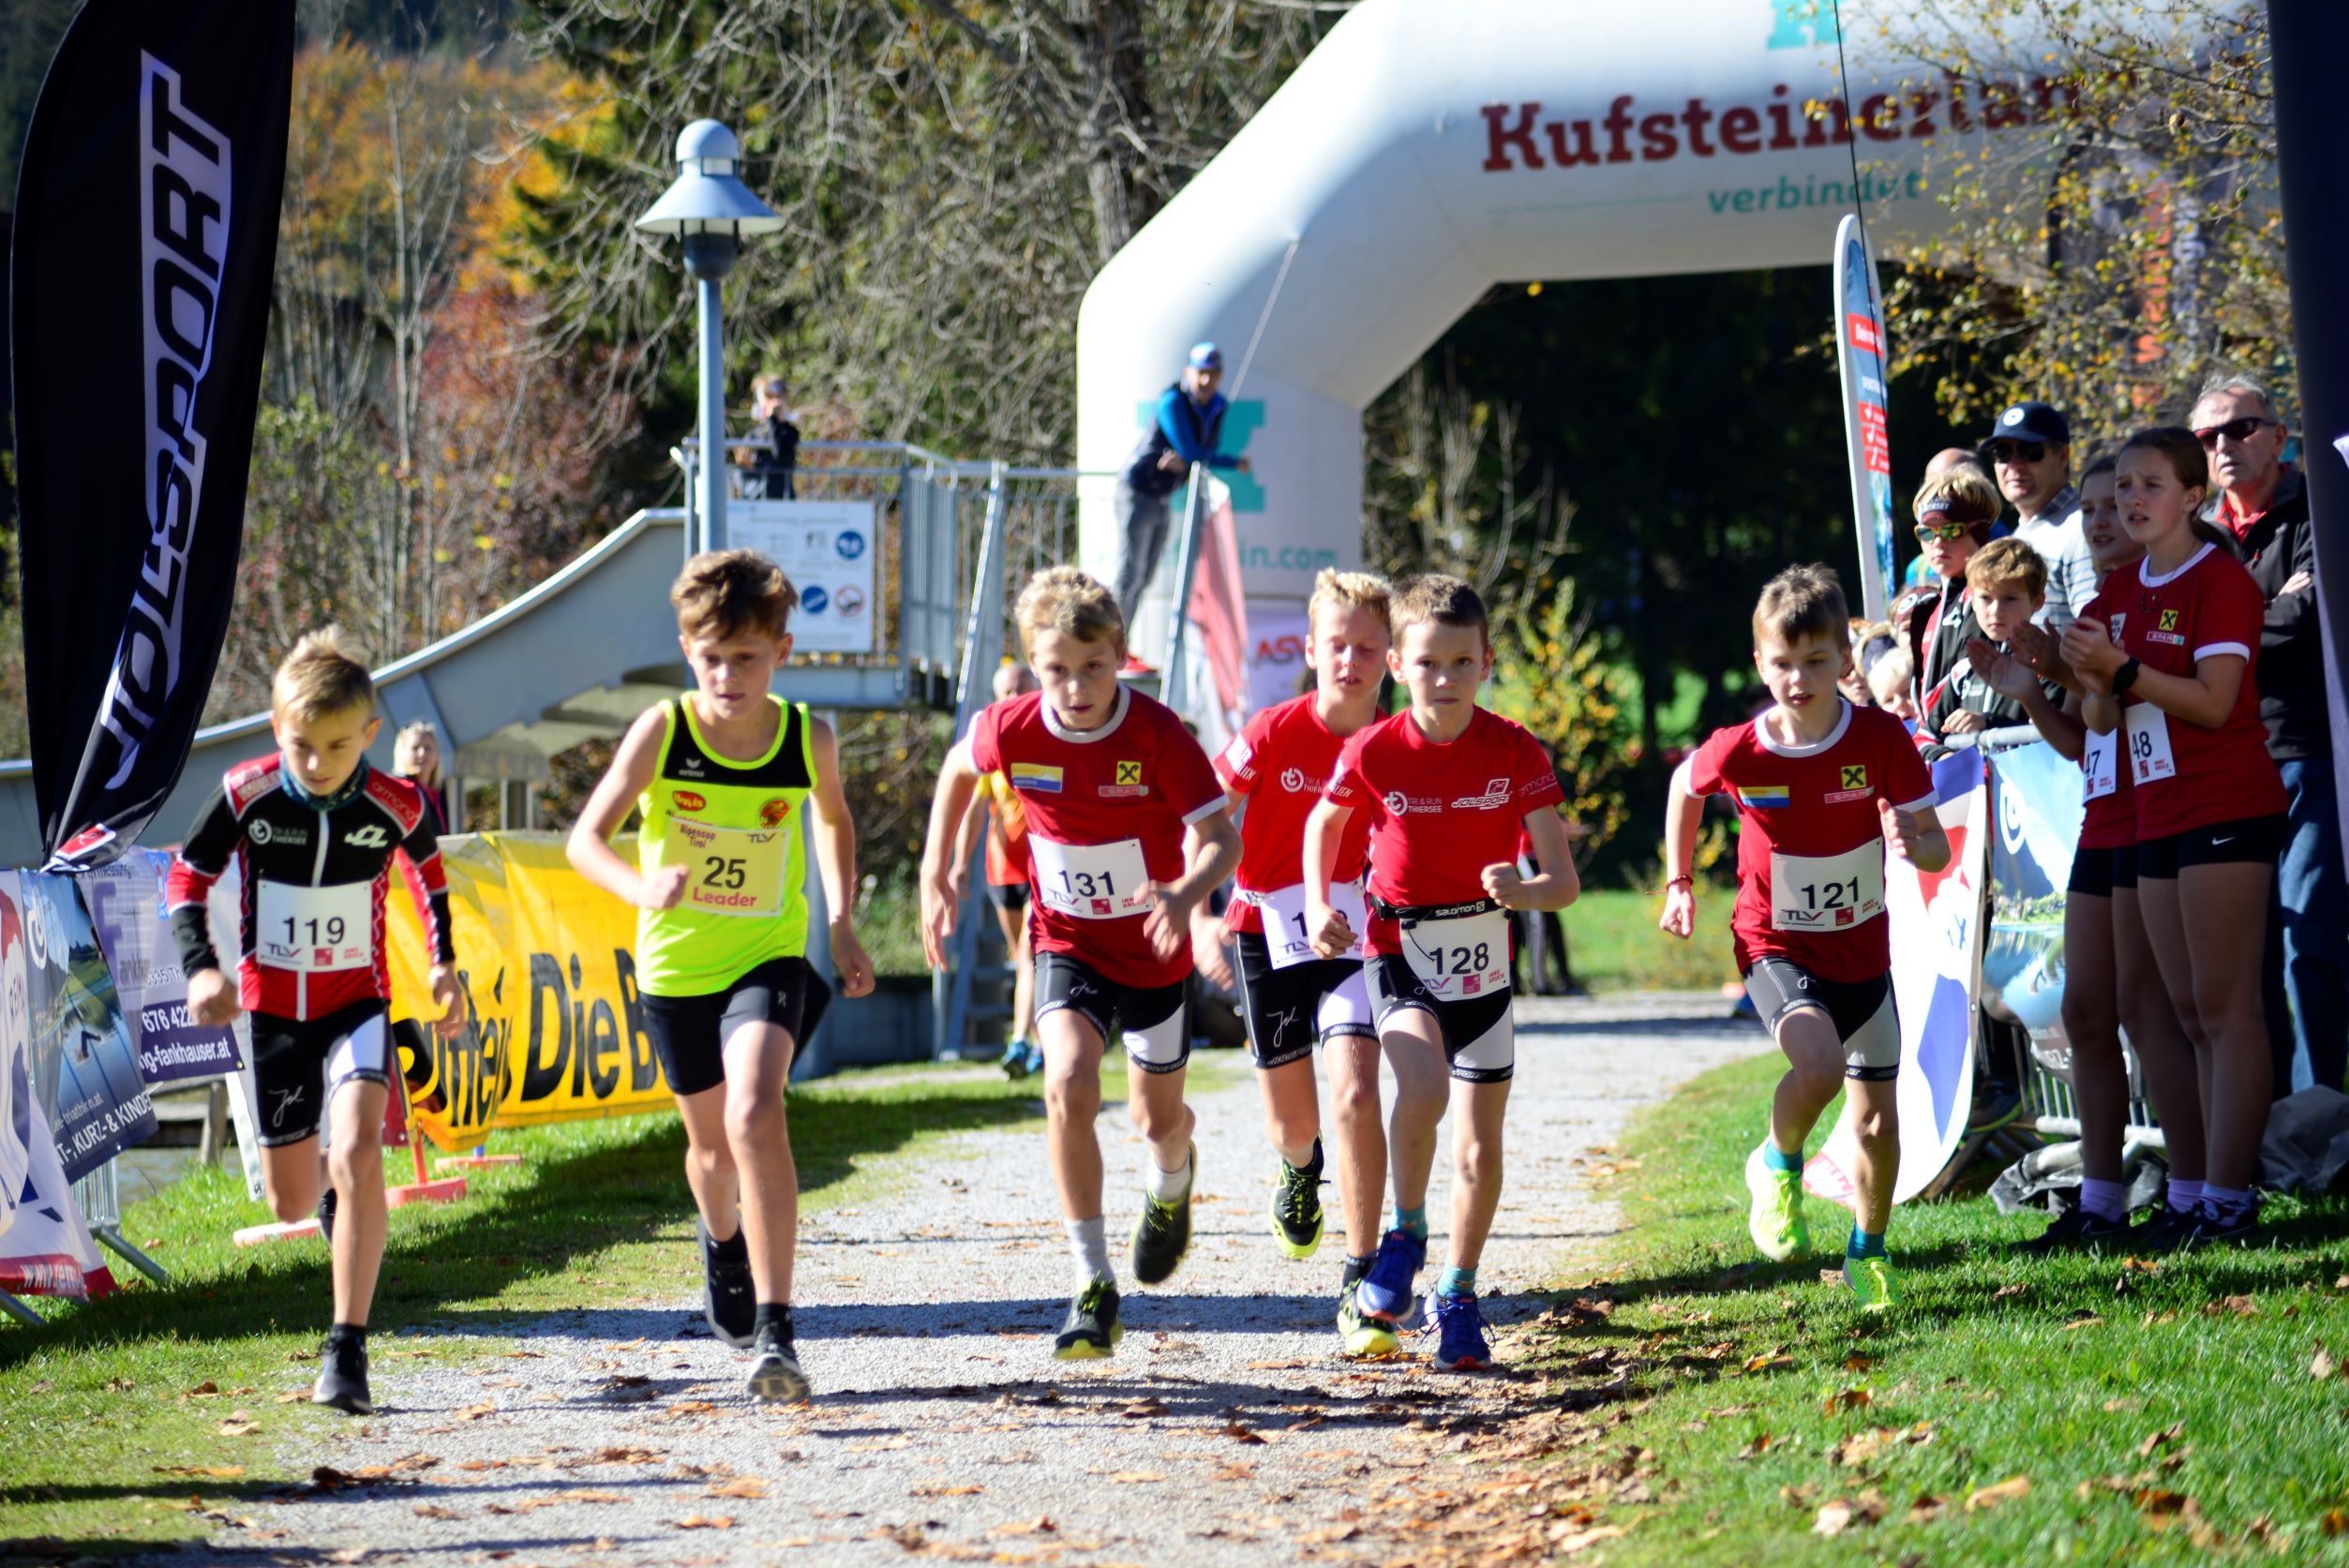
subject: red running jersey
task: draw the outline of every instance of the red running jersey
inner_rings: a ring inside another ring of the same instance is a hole
[[[1303,882],[1302,849],[1307,818],[1327,790],[1344,742],[1320,719],[1315,694],[1309,694],[1256,714],[1213,764],[1227,791],[1249,799],[1242,826],[1243,853],[1235,881],[1243,892],[1272,893]],[[1335,879],[1348,883],[1361,875],[1370,829],[1365,814],[1356,811],[1341,834]],[[1228,931],[1262,932],[1263,911],[1251,901],[1234,900],[1227,916]]]
[[[1174,958],[1160,957],[1144,933],[1145,882],[1170,882],[1184,874],[1184,828],[1224,808],[1225,797],[1204,753],[1169,709],[1122,684],[1111,718],[1097,730],[1073,732],[1061,726],[1039,693],[995,704],[980,712],[967,741],[972,766],[981,773],[1001,772],[1026,810],[1025,858],[1032,894],[1030,926],[1036,950],[1066,952],[1122,984],[1146,989],[1179,982],[1192,971],[1188,935]]]
[[[1423,906],[1474,903],[1487,898],[1481,874],[1487,865],[1515,861],[1524,818],[1536,810],[1553,810],[1564,796],[1548,754],[1524,726],[1478,708],[1459,739],[1443,745],[1427,739],[1408,709],[1356,733],[1345,742],[1326,795],[1369,820],[1369,894],[1393,906]],[[1400,952],[1396,922],[1371,915],[1365,950],[1375,957]]]
[[[2123,760],[2132,776],[2137,841],[2163,838],[2207,825],[2282,813],[2287,806],[2279,771],[2267,754],[2254,676],[2265,615],[2263,594],[2246,568],[2215,546],[2206,544],[2184,565],[2156,577],[2146,560],[2108,575],[2096,602],[2110,610],[2108,620],[2117,644],[2147,669],[2192,679],[2203,658],[2234,653],[2247,662],[2232,711],[2216,730],[2171,716],[2131,694],[2124,694]]]
[[[2080,761],[2084,791],[2084,814],[2079,847],[2083,849],[2109,849],[2133,846],[2137,841],[2134,793],[2124,748],[2124,734],[2119,730],[2102,736],[2087,730]],[[2111,605],[2101,593],[2075,612],[2079,616],[2111,621]]]
[[[1691,755],[1688,787],[1698,796],[1731,791],[1740,815],[1739,889],[1731,918],[1736,959],[1742,971],[1765,955],[1785,958],[1819,979],[1858,983],[1886,975],[1890,965],[1879,799],[1910,811],[1938,804],[1931,778],[1906,726],[1883,709],[1855,708],[1839,698],[1843,713],[1826,739],[1806,747],[1786,747],[1768,737],[1763,719],[1716,731]]]

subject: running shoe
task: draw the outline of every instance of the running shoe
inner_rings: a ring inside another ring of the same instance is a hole
[[[1362,1313],[1391,1325],[1399,1322],[1413,1298],[1415,1277],[1426,1259],[1428,1241],[1399,1228],[1385,1233],[1369,1271],[1356,1285],[1355,1296]]]
[[[315,1213],[322,1234],[331,1249],[337,1211],[337,1195],[335,1187],[327,1187],[320,1198]]]
[[[312,1393],[313,1403],[365,1416],[374,1412],[367,1379],[367,1357],[363,1340],[330,1336],[321,1354],[322,1366]]]
[[[1095,1278],[1080,1291],[1071,1302],[1064,1327],[1056,1337],[1053,1353],[1055,1360],[1074,1360],[1104,1358],[1112,1355],[1124,1332],[1119,1318],[1119,1293],[1113,1280]]]
[[[1766,1140],[1749,1154],[1744,1174],[1751,1201],[1748,1218],[1749,1235],[1760,1255],[1773,1262],[1783,1262],[1810,1248],[1810,1237],[1802,1210],[1801,1172],[1778,1172],[1769,1166],[1765,1157]]]
[[[1192,1172],[1190,1187],[1180,1200],[1162,1202],[1145,1194],[1142,1211],[1136,1221],[1130,1238],[1131,1264],[1136,1279],[1143,1284],[1157,1284],[1170,1277],[1186,1255],[1191,1237],[1191,1201],[1197,1186],[1198,1163],[1196,1145],[1190,1144],[1186,1157]]]
[[[1302,1169],[1290,1165],[1283,1157],[1277,1161],[1279,1168],[1269,1207],[1271,1229],[1288,1257],[1298,1260],[1309,1259],[1317,1249],[1324,1232],[1324,1217],[1319,1190],[1324,1165],[1322,1146],[1317,1138],[1309,1165]]]
[[[1426,1299],[1427,1319],[1435,1325],[1440,1338],[1434,1363],[1440,1369],[1482,1370],[1491,1366],[1491,1354],[1477,1300],[1473,1294],[1440,1295],[1432,1291]]]
[[[714,1242],[697,1216],[696,1224],[705,1274],[705,1317],[714,1335],[731,1348],[741,1349],[752,1346],[756,1315],[756,1290],[748,1257],[746,1241],[739,1226],[735,1236],[725,1243]]]
[[[1897,1272],[1888,1256],[1877,1255],[1864,1258],[1846,1257],[1843,1269],[1845,1282],[1861,1310],[1874,1312],[1884,1311],[1898,1304]]]
[[[2207,1205],[2198,1207],[2177,1245],[2177,1250],[2192,1251],[2218,1248],[2251,1247],[2265,1242],[2266,1236],[2258,1223],[2258,1207],[2255,1201],[2231,1218],[2222,1218]]]
[[[2013,1123],[2024,1112],[2024,1103],[2019,1087],[1993,1081],[1979,1090],[1969,1112],[1967,1130],[1969,1135],[1992,1131]]]
[[[755,1337],[753,1361],[745,1381],[746,1392],[758,1402],[794,1404],[809,1399],[811,1386],[797,1359],[792,1336],[787,1324],[781,1326],[771,1323],[758,1329]]]
[[[1031,1040],[1025,1045],[1026,1068],[1030,1075],[1040,1072],[1044,1069],[1045,1062],[1044,1054],[1040,1044]]]
[[[2195,1211],[2176,1209],[2165,1206],[2155,1217],[2132,1232],[2130,1245],[2131,1250],[2139,1256],[2150,1256],[2177,1250],[2196,1228],[2198,1217]]]
[[[1034,1070],[1028,1055],[1029,1046],[1025,1040],[1013,1040],[1006,1046],[1000,1064],[1007,1078],[1015,1081],[1025,1079]]]
[[[2044,1255],[2061,1251],[2086,1251],[2093,1255],[2113,1248],[2126,1248],[2132,1245],[2135,1232],[2125,1217],[2118,1221],[2107,1220],[2083,1208],[2073,1207],[2054,1220],[2036,1237],[2016,1246],[2012,1250],[2023,1255]]]
[[[1391,1322],[1366,1316],[1359,1307],[1356,1286],[1348,1286],[1340,1292],[1336,1322],[1341,1337],[1343,1356],[1358,1359],[1380,1359],[1399,1355],[1402,1347]]]

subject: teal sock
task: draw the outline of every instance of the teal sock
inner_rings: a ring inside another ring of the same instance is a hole
[[[1474,1267],[1463,1269],[1447,1265],[1441,1271],[1435,1292],[1442,1297],[1473,1296],[1475,1291],[1477,1270]]]
[[[1406,1210],[1397,1206],[1389,1229],[1399,1230],[1423,1242],[1429,1238],[1429,1231],[1424,1206]]]
[[[1797,1173],[1803,1169],[1803,1156],[1799,1149],[1792,1153],[1784,1152],[1777,1147],[1773,1138],[1766,1136],[1762,1149],[1766,1169],[1784,1173]]]
[[[1853,1259],[1887,1256],[1884,1232],[1870,1233],[1855,1227],[1848,1235],[1846,1257]]]

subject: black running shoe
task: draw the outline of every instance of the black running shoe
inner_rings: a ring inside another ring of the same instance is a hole
[[[752,1346],[756,1315],[756,1295],[748,1258],[746,1241],[741,1229],[726,1243],[714,1242],[698,1217],[696,1223],[705,1271],[705,1317],[715,1336],[733,1349]]]
[[[2258,1223],[2258,1205],[2253,1202],[2231,1218],[2221,1218],[2206,1207],[2197,1209],[2191,1227],[2186,1230],[2177,1247],[2183,1251],[2246,1247],[2263,1244],[2267,1237]]]
[[[321,1355],[322,1366],[311,1396],[314,1403],[359,1415],[374,1413],[367,1379],[367,1356],[363,1340],[330,1337]]]
[[[2175,1251],[2196,1226],[2197,1217],[2193,1211],[2180,1211],[2164,1206],[2153,1218],[2133,1230],[2130,1237],[2129,1249],[2133,1255],[2149,1256]]]
[[[1055,1360],[1099,1359],[1110,1356],[1123,1336],[1119,1315],[1120,1295],[1113,1281],[1096,1278],[1073,1297],[1064,1327],[1055,1339],[1053,1355]]]
[[[811,1394],[810,1384],[796,1357],[793,1338],[788,1329],[770,1324],[756,1331],[752,1366],[746,1379],[746,1392],[761,1402],[791,1404],[806,1401]]]
[[[322,1234],[331,1249],[337,1211],[337,1193],[335,1187],[327,1187],[320,1198],[315,1214]]]
[[[2086,1251],[2092,1254],[2130,1247],[2136,1233],[2125,1219],[2114,1221],[2103,1218],[2077,1206],[2067,1211],[2044,1229],[2039,1235],[2013,1247],[2017,1254],[2039,1256],[2062,1251]]]
[[[1317,1138],[1309,1165],[1300,1169],[1280,1158],[1269,1209],[1272,1231],[1288,1257],[1298,1260],[1309,1259],[1317,1249],[1324,1232],[1324,1216],[1319,1191],[1324,1165],[1322,1146]]]
[[[1145,1194],[1142,1211],[1136,1221],[1130,1239],[1131,1266],[1138,1282],[1154,1285],[1170,1277],[1186,1255],[1191,1235],[1191,1203],[1198,1178],[1196,1145],[1190,1144],[1186,1157],[1193,1176],[1183,1198],[1167,1203]]]
[[[1991,1082],[1978,1086],[1974,1101],[1969,1111],[1967,1131],[1969,1135],[1987,1132],[2011,1125],[2022,1115],[2025,1109],[2020,1088],[2008,1084]]]

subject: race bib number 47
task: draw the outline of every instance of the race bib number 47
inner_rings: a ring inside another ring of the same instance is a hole
[[[1884,914],[1883,851],[1880,841],[1874,840],[1837,856],[1802,856],[1773,852],[1771,859],[1772,921],[1773,929],[1793,932],[1827,932],[1850,929]]]
[[[1145,889],[1149,879],[1139,839],[1130,838],[1099,845],[1071,846],[1045,839],[1031,830],[1029,840],[1035,869],[1035,894],[1049,907],[1064,915],[1084,919],[1113,919],[1143,914],[1151,906]]]

